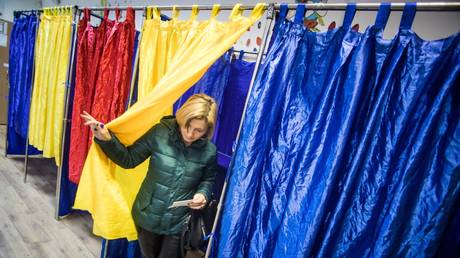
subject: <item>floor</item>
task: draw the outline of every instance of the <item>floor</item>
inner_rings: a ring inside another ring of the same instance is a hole
[[[27,183],[23,183],[24,167],[24,158],[5,158],[5,143],[6,129],[5,125],[0,125],[0,257],[10,258],[15,257],[21,258],[26,257],[44,257],[48,258],[55,257],[100,257],[101,239],[91,233],[92,221],[89,214],[81,212],[75,212],[58,221],[54,219],[55,207],[56,174],[57,170],[52,159],[33,158],[29,159]]]

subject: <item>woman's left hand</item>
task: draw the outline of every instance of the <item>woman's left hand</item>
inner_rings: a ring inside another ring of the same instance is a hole
[[[193,209],[202,209],[206,204],[206,200],[205,196],[201,193],[196,193],[198,194],[195,194],[193,199],[191,203],[190,201],[189,207]]]

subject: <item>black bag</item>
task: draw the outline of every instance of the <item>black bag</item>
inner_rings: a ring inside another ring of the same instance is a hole
[[[212,199],[207,206],[201,210],[197,210],[191,209],[189,218],[183,231],[181,237],[182,257],[185,257],[186,253],[193,251],[193,253],[198,254],[198,257],[204,257],[210,233],[211,233],[214,220],[217,210],[217,201]]]

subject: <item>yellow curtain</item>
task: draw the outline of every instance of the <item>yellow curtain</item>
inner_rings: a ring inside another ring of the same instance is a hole
[[[140,47],[140,56],[139,89],[141,99],[124,114],[106,125],[126,146],[131,144],[159,121],[163,114],[170,112],[173,103],[188,89],[199,80],[209,67],[236,42],[239,37],[256,21],[261,17],[265,9],[265,4],[258,4],[254,9],[249,17],[243,16],[239,4],[234,7],[228,22],[220,22],[215,18],[219,7],[215,7],[209,20],[199,22],[194,19],[198,11],[195,7],[190,19],[186,21],[173,20],[164,22],[159,20],[159,12],[154,8],[147,12],[147,19],[144,23],[143,32]],[[107,158],[97,144],[92,144],[82,174],[74,205],[76,209],[88,210],[92,215],[94,221],[93,228],[93,233],[107,239],[126,238],[130,240],[138,239],[131,215],[131,207],[140,185],[146,174],[146,169],[132,169],[128,171],[119,168]]]
[[[32,96],[30,111],[29,134],[29,142],[38,149],[43,151],[43,156],[48,158],[55,157],[56,165],[60,164],[62,132],[62,128],[65,104],[65,91],[67,75],[67,70],[69,63],[69,52],[71,44],[71,36],[72,12],[70,8],[54,8],[50,9],[45,9],[40,22],[36,41],[34,86]]]

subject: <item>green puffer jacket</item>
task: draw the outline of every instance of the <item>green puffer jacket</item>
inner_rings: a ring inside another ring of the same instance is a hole
[[[201,139],[194,142],[187,148],[181,139],[178,125],[174,116],[166,116],[161,119],[160,123],[155,126],[128,148],[121,144],[117,138],[112,134],[112,139],[108,141],[95,140],[110,159],[123,168],[133,168],[151,156],[147,174],[138,193],[132,209],[132,215],[135,223],[142,228],[158,234],[171,235],[181,232],[188,214],[188,207],[168,208],[174,201],[190,199],[197,193],[202,193],[209,202],[217,168],[216,157],[216,147],[207,139]]]

